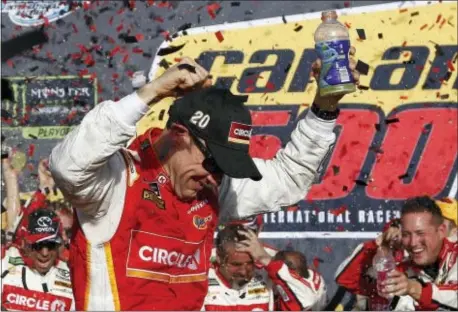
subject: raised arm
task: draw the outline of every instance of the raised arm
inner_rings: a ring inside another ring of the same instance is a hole
[[[219,191],[219,197],[221,208],[221,220],[243,218],[257,214],[278,211],[281,207],[293,205],[304,199],[317,175],[319,168],[325,161],[326,156],[329,155],[336,138],[333,131],[337,114],[337,105],[342,96],[321,97],[318,89],[314,103],[304,119],[299,121],[296,128],[291,135],[291,139],[283,149],[279,150],[274,159],[270,160],[255,159],[255,163],[263,177],[260,181],[253,181],[249,179],[235,179],[225,176]],[[352,58],[350,63],[356,83],[359,83],[359,74],[355,69],[356,62]],[[318,77],[321,66],[318,60],[314,65],[313,76]],[[350,53],[354,55],[353,47]]]
[[[98,213],[102,201],[108,201],[114,184],[119,176],[115,166],[110,166],[110,158],[123,147],[136,134],[136,124],[153,104],[168,96],[176,96],[178,92],[189,89],[206,81],[208,73],[202,69],[205,72],[192,73],[179,65],[186,64],[197,67],[196,63],[188,58],[184,58],[180,63],[170,68],[161,76],[143,87],[138,91],[127,96],[117,102],[111,101],[106,101],[98,105],[86,115],[80,125],[71,131],[52,151],[49,162],[50,171],[58,187],[75,208],[83,209],[87,212],[94,215]]]

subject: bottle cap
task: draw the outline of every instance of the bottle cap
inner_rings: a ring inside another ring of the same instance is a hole
[[[337,19],[338,15],[337,15],[336,11],[332,10],[333,11],[323,11],[322,14],[321,20],[323,21],[329,19]]]

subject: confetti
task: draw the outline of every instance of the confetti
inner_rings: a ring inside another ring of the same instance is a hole
[[[219,42],[225,41],[224,40],[224,38],[221,31],[217,31],[216,33],[215,31],[215,35]]]
[[[284,24],[287,24],[287,21],[284,15],[282,15],[282,20]]]
[[[344,7],[346,8],[350,7],[350,1],[344,1]]]
[[[231,6],[234,7],[239,7],[240,6],[240,2],[231,2]]]
[[[303,26],[301,25],[297,26],[294,30],[296,32],[300,32],[298,31],[302,30]]]
[[[383,33],[378,33],[378,37],[379,39],[383,39]]]
[[[216,17],[216,15],[215,10],[216,12],[219,8],[220,10],[220,5],[217,3],[214,3],[207,5],[207,11],[211,18],[211,19],[215,19]]]
[[[442,17],[441,13],[440,15],[439,13],[436,19],[436,23],[439,23]]]
[[[32,134],[29,134],[29,137],[33,139],[38,139],[38,137]]]
[[[365,31],[364,29],[356,29],[359,39],[364,40],[366,40],[366,36]]]
[[[387,125],[392,123],[396,123],[400,121],[399,118],[392,118],[390,119],[385,119],[385,124],[387,124]]]
[[[449,98],[449,94],[444,94],[440,96],[440,99],[445,100],[443,99],[448,99]]]
[[[168,63],[165,59],[163,59],[159,62],[159,66],[165,69],[168,69],[170,67]]]
[[[351,28],[351,24],[347,22],[344,23],[347,28],[350,29]]]
[[[163,56],[171,54],[177,52],[182,49],[185,45],[186,43],[183,44],[178,46],[170,46],[165,48],[161,48],[157,53],[158,56]]]
[[[451,60],[448,60],[447,63],[447,65],[450,71],[453,71],[451,72],[455,71],[455,69]]]
[[[332,248],[329,246],[325,246],[323,249],[324,252],[328,253],[332,253]]]
[[[420,15],[419,14],[419,13],[417,10],[416,12],[412,12],[411,15],[411,17],[416,16]]]
[[[369,90],[369,86],[360,85],[356,86],[359,88],[357,89],[364,90]]]
[[[400,13],[408,12],[407,11],[409,10],[406,8],[402,9],[401,8]]]
[[[325,262],[321,259],[317,257],[314,257],[313,262],[314,267],[317,269],[319,268],[320,263],[321,263]]]
[[[183,31],[183,32],[192,27],[192,23],[186,23],[184,24],[179,27],[178,27],[177,31],[180,32],[178,31]]]
[[[360,74],[364,75],[368,75],[369,69],[369,65],[360,60],[359,59],[356,65],[356,68],[355,68]]]
[[[428,25],[429,24],[424,24],[420,29],[420,30],[424,30]]]

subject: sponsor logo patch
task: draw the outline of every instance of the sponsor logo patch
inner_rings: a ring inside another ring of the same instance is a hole
[[[200,230],[205,230],[207,227],[208,221],[209,223],[212,219],[212,215],[210,215],[206,217],[201,217],[197,215],[196,214],[193,218],[193,223],[196,228]]]
[[[160,196],[159,192],[156,193],[155,191],[146,189],[143,189],[142,197],[145,201],[146,200],[153,202],[159,209],[164,210],[165,208],[165,203]],[[157,186],[157,184],[153,183],[154,184]]]
[[[131,235],[131,239],[129,245],[129,257],[127,261],[127,276],[131,277],[155,280],[168,283],[189,283],[207,280],[206,260],[202,258],[205,254],[205,247],[202,241],[193,242],[182,240],[172,237],[141,231],[132,230]]]
[[[249,144],[251,136],[252,128],[250,125],[242,124],[243,123],[232,122],[231,125],[229,133],[228,140],[230,142],[242,144]]]
[[[20,257],[10,257],[8,261],[8,263],[9,263],[15,266],[20,265],[24,265],[24,260]]]
[[[205,206],[208,202],[208,201],[206,198],[205,200],[195,203],[197,204],[192,205],[190,209],[187,212],[187,214],[190,214],[199,210]]]
[[[38,291],[27,290],[19,287],[8,285],[4,285],[2,297],[2,306],[9,310],[32,311],[69,311],[71,307],[72,299]]]

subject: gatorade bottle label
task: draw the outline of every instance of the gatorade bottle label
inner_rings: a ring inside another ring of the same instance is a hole
[[[349,67],[349,60],[348,56],[350,47],[350,40],[337,40],[335,41],[330,41],[320,42],[315,45],[315,48],[322,62],[322,66],[319,83],[321,88],[350,83],[355,83]]]

